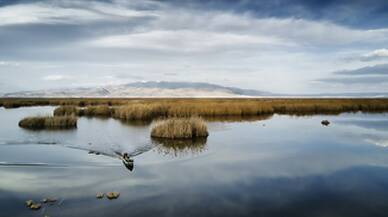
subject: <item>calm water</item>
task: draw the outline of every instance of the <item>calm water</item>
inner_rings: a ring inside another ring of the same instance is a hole
[[[103,216],[224,216],[294,216],[298,217],[327,216],[388,216],[388,114],[343,114],[339,116],[322,116],[296,117],[279,115],[263,120],[236,122],[209,122],[209,136],[207,141],[196,141],[191,144],[173,144],[161,141],[151,141],[149,137],[149,126],[140,124],[126,124],[112,119],[80,118],[77,130],[59,131],[30,131],[21,129],[16,125],[21,118],[30,115],[52,113],[52,107],[38,107],[7,110],[0,109],[0,216]],[[56,205],[46,206],[38,211],[31,211],[25,207],[24,201],[30,199],[39,200],[45,197],[55,197],[60,200]],[[126,169],[115,154],[127,152],[134,156],[134,168],[132,172]],[[95,199],[96,192],[120,191],[120,198],[112,201]],[[323,119],[330,119],[330,127],[324,127],[319,123]],[[88,154],[89,150],[100,152],[100,155]]]

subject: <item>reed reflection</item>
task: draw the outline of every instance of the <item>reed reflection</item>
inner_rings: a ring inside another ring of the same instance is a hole
[[[205,151],[206,151],[207,142],[207,138],[184,139],[170,139],[152,138],[152,143],[157,146],[156,147],[157,152],[161,154],[166,155],[177,157],[181,157],[189,155],[197,155]]]
[[[206,116],[202,117],[208,122],[250,122],[266,120],[271,119],[273,116],[273,114],[264,114],[262,115],[258,115],[250,116],[252,115],[244,116]]]

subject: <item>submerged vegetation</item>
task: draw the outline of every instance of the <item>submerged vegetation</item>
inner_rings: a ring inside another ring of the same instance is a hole
[[[43,129],[67,129],[76,128],[77,126],[77,118],[74,116],[67,116],[53,117],[47,116],[45,117],[28,117],[23,119],[19,122],[19,126],[23,128],[36,130]]]
[[[203,119],[198,117],[193,117],[189,118],[173,118],[162,120],[158,120],[153,122],[151,128],[151,137],[157,138],[178,139],[185,139],[203,137],[207,137],[208,135],[207,125]]]

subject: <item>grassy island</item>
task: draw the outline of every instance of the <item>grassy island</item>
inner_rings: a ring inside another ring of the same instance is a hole
[[[151,126],[151,137],[157,138],[176,139],[185,139],[203,137],[208,137],[208,132],[206,122],[202,118],[196,117],[189,118],[171,118],[163,120],[158,120],[153,122]]]
[[[47,116],[45,117],[28,117],[23,119],[19,122],[19,126],[26,129],[38,130],[43,129],[67,129],[76,128],[77,126],[77,118],[74,116],[57,116],[55,117]]]

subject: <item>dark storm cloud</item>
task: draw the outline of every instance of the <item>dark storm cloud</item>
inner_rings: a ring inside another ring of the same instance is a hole
[[[369,66],[353,70],[347,70],[335,72],[334,74],[341,75],[388,75],[388,64],[379,64],[381,65]]]
[[[356,27],[369,28],[376,28],[388,26],[388,1],[384,0],[372,0],[368,1],[364,0],[275,0],[263,0],[259,1],[255,0],[201,0],[194,1],[188,0],[160,0],[175,6],[186,7],[190,7],[200,9],[227,10],[239,13],[249,12],[259,17],[272,17],[285,18],[289,17],[316,20],[327,20],[333,22]]]
[[[379,64],[381,65],[369,66],[360,68],[352,70],[345,70],[334,72],[332,77],[324,78],[315,81],[326,83],[347,84],[347,85],[352,84],[363,84],[367,85],[388,83],[388,64]]]
[[[32,0],[12,1],[0,0],[0,78],[8,87],[0,87],[0,91],[15,89],[44,88],[49,85],[66,85],[70,77],[81,86],[85,85],[89,86],[109,82],[114,83],[143,80],[180,80],[220,82],[224,85],[262,89],[275,92],[300,91],[311,91],[306,82],[319,78],[329,78],[326,82],[340,82],[350,76],[343,72],[329,73],[339,68],[355,68],[356,61],[342,61],[343,53],[354,55],[358,61],[384,61],[387,55],[388,29],[379,28],[388,25],[387,3],[381,0],[365,1],[341,0],[337,1],[297,0],[206,0],[189,1],[185,0],[113,0],[109,1],[95,0],[91,1],[75,0],[48,0],[38,1]],[[372,78],[362,89],[381,84],[380,79]],[[382,71],[375,71],[369,75],[384,75]],[[383,83],[380,88],[387,89]],[[19,78],[26,75],[26,79]]]
[[[62,52],[73,45],[73,52],[80,52],[74,49],[74,44],[93,38],[113,34],[120,33],[124,28],[126,32],[130,32],[139,27],[143,26],[155,18],[149,15],[141,15],[134,17],[120,17],[119,15],[104,13],[88,8],[84,8],[82,12],[92,11],[93,13],[102,15],[100,19],[88,21],[90,14],[80,18],[86,19],[85,23],[76,19],[73,21],[70,15],[64,15],[62,20],[52,15],[56,20],[49,20],[52,19],[38,16],[34,18],[40,21],[36,23],[12,23],[12,25],[5,25],[1,26],[1,19],[0,22],[0,45],[1,49],[0,56],[0,60],[15,59],[44,60],[53,60],[61,58],[68,58],[75,57],[74,53],[70,52]],[[35,1],[20,1],[29,6],[28,2],[37,2]],[[67,7],[59,5],[58,8],[62,9]],[[82,7],[77,8],[73,6],[72,9],[81,9]]]
[[[0,7],[3,6],[9,5],[16,4],[24,2],[25,1],[19,0],[0,0]]]
[[[364,76],[360,77],[337,77],[325,78],[316,80],[316,81],[325,83],[344,84],[348,85],[349,84],[365,84],[367,85],[388,83],[388,77],[384,76]]]

